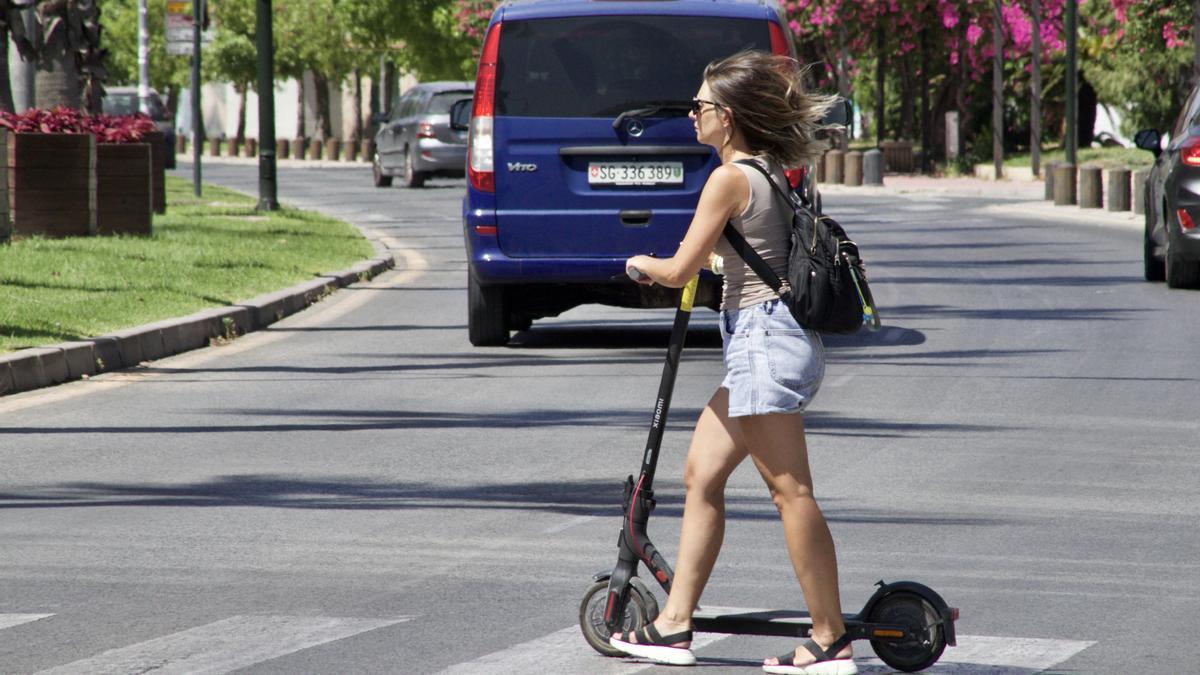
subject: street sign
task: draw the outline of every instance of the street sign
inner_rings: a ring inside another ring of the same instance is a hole
[[[193,52],[193,0],[169,0],[166,4],[166,45],[168,54],[190,56]]]
[[[193,0],[168,0],[166,4],[166,45],[168,54],[190,56],[193,52],[194,27],[193,16]],[[213,36],[211,30],[201,32],[201,45],[205,46],[211,43]]]

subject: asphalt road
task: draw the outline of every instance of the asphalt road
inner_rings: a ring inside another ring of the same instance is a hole
[[[281,199],[378,230],[397,254],[398,270],[348,290],[261,333],[140,368],[0,400],[0,673],[105,672],[388,673],[489,672],[632,673],[645,664],[599,657],[577,635],[577,608],[591,575],[614,564],[622,479],[637,468],[660,372],[671,312],[584,308],[538,323],[505,348],[472,349],[465,335],[465,266],[459,219],[462,181],[433,181],[427,190],[373,189],[367,167],[281,170]],[[960,641],[931,672],[1058,673],[1196,672],[1200,565],[1196,336],[1200,334],[1200,292],[1173,291],[1141,280],[1139,231],[1014,217],[995,199],[854,192],[825,199],[863,247],[886,326],[878,333],[828,340],[828,379],[807,418],[817,491],[837,542],[846,611],[856,611],[880,578],[921,580],[961,610]],[[730,482],[728,537],[704,604],[746,607],[800,605],[773,508],[753,468],[742,466]],[[683,363],[660,470],[652,532],[667,557],[673,559],[681,500],[681,465],[691,423],[723,373],[714,314],[699,312]],[[710,638],[697,650],[704,673],[752,673],[761,658],[790,648],[786,639]],[[208,165],[205,179],[254,191],[254,167]],[[887,672],[861,643],[855,647],[863,672]]]

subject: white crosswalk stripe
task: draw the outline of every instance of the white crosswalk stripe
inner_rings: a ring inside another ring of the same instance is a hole
[[[534,640],[518,644],[469,662],[458,664],[437,673],[437,675],[481,675],[542,673],[571,673],[575,675],[624,675],[641,672],[647,668],[646,662],[631,659],[607,658],[594,651],[584,640],[577,624]],[[699,649],[725,638],[725,635],[696,635],[692,649]]]
[[[152,671],[157,675],[223,673],[372,630],[408,621],[413,617],[377,619],[290,616],[235,616],[223,620],[128,646],[107,651],[92,657],[43,671],[39,675],[71,675],[85,673],[90,675],[138,673]]]
[[[54,616],[53,614],[0,614],[0,630]]]
[[[584,675],[631,675],[659,668],[644,661],[633,659],[607,658],[596,653],[585,642],[577,625],[442,670],[436,675],[512,674],[538,672]],[[932,675],[1032,675],[1053,667],[1095,643],[1085,641],[977,636],[958,636],[958,646],[947,648],[938,663],[922,672]],[[749,671],[758,669],[757,663],[743,660],[722,659],[715,655],[701,653],[704,648],[730,636],[698,633],[692,647],[697,652],[698,666],[714,666]],[[859,643],[856,661],[862,674],[880,675],[897,672],[882,663],[865,644]]]

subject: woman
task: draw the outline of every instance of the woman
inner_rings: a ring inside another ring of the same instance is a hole
[[[672,592],[652,626],[612,636],[611,645],[629,654],[676,665],[693,665],[691,617],[720,550],[724,531],[724,489],[731,472],[749,455],[765,481],[783,520],[787,547],[813,622],[812,640],[780,657],[763,661],[766,672],[814,675],[851,675],[857,672],[842,620],[834,543],[813,495],[802,413],[816,393],[825,371],[821,337],[800,327],[774,293],[720,236],[729,220],[781,278],[786,278],[790,207],[772,189],[763,173],[735,161],[752,159],[768,170],[778,185],[786,187],[782,167],[795,166],[818,156],[823,148],[814,136],[833,99],[804,92],[795,60],[748,50],[707,66],[691,115],[699,142],[715,147],[721,161],[702,191],[693,220],[674,257],[662,259],[635,255],[625,263],[646,275],[642,282],[682,288],[715,253],[723,257],[725,282],[720,321],[727,375],[700,415],[688,452],[685,473],[686,498]]]

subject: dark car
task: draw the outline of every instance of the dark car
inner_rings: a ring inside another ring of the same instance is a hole
[[[1200,196],[1200,86],[1196,86],[1189,95],[1174,125],[1169,142],[1164,151],[1160,132],[1153,129],[1141,130],[1134,139],[1138,147],[1154,153],[1156,160],[1147,180],[1145,199],[1144,263],[1146,280],[1165,281],[1170,288],[1200,288]]]
[[[172,116],[164,104],[157,91],[151,88],[149,102],[149,116],[163,134],[166,149],[165,158],[165,167],[169,169],[175,168],[175,133]],[[136,87],[109,87],[102,100],[102,109],[105,114],[118,115],[130,115],[140,112],[138,92]]]
[[[660,287],[638,286],[624,277],[624,260],[634,254],[672,255],[687,229],[704,182],[720,162],[711,148],[697,143],[688,111],[707,63],[749,47],[792,57],[795,53],[779,4],[769,0],[690,0],[658,1],[525,0],[505,2],[495,10],[485,36],[470,119],[467,190],[463,210],[468,266],[468,335],[473,345],[504,345],[512,330],[524,330],[537,318],[555,316],[580,304],[595,303],[628,307],[670,307],[677,295]],[[721,279],[704,271],[696,303],[714,307],[719,303]],[[805,184],[803,167],[789,172],[793,187]]]
[[[449,111],[454,102],[472,98],[472,84],[468,82],[431,82],[417,85],[410,89],[394,103],[388,115],[378,120],[381,126],[375,137],[376,153],[373,159],[374,184],[378,187],[390,186],[394,177],[399,177],[406,187],[421,187],[427,178],[433,176],[463,177],[465,170],[467,134],[450,128]]]

